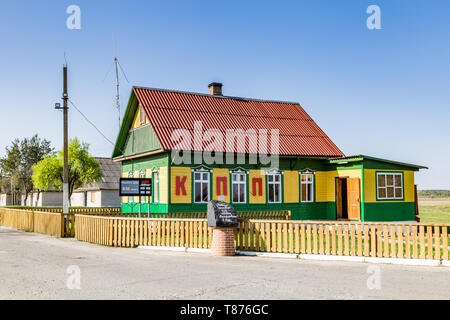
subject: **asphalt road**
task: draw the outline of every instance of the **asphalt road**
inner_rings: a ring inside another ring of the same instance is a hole
[[[168,252],[159,252],[143,249],[109,248],[76,241],[72,239],[59,239],[41,235],[21,232],[0,227],[0,299],[450,299],[450,267],[426,267],[370,264],[350,262],[308,261],[253,257],[213,257],[207,254]],[[80,273],[79,290],[77,280],[78,269]]]

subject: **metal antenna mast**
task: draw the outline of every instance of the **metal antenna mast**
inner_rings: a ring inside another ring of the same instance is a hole
[[[103,81],[105,80],[109,73],[113,64],[114,64],[115,68],[116,91],[116,108],[118,112],[118,119],[119,129],[120,131],[121,119],[121,115],[120,94],[120,88],[119,73],[121,72],[124,77],[128,83],[129,83],[128,79],[117,57],[117,54],[116,43],[114,39],[114,61],[111,65]]]
[[[116,97],[116,107],[118,111],[118,121],[119,127],[120,129],[121,120],[120,101],[120,90],[119,75],[118,64],[118,60],[116,56],[114,59],[116,75],[116,88],[117,92]]]

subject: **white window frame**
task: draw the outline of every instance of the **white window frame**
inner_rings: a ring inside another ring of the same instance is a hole
[[[128,203],[134,203],[134,196],[128,196]],[[134,174],[133,171],[129,171],[128,174],[128,178],[134,178]]]
[[[231,186],[232,184],[231,193],[231,201],[232,203],[241,204],[246,204],[247,202],[247,174],[244,172],[233,172],[231,176]],[[239,201],[235,202],[234,199],[234,192],[235,184],[238,189],[238,198],[240,198],[240,194],[239,191],[242,186],[244,189],[244,197],[243,201]],[[234,181],[235,176],[240,177],[240,176],[244,176],[244,182],[239,179],[236,180],[238,181]]]
[[[376,199],[379,200],[403,200],[404,198],[404,187],[403,174],[400,172],[377,172],[376,191]],[[379,186],[379,177],[382,175],[386,176],[385,177],[385,186]],[[388,197],[388,193],[387,191],[388,187],[392,187],[394,190],[394,197]],[[395,176],[400,176],[401,185],[399,186],[395,186]],[[380,197],[379,194],[379,189],[381,189],[384,188],[386,193],[386,197]],[[388,185],[387,176],[393,176],[393,185]],[[396,188],[401,190],[401,197],[397,197],[395,196],[396,192]]]
[[[300,202],[305,203],[310,203],[314,202],[314,177],[315,177],[314,173],[310,172],[301,172],[300,175]],[[306,198],[308,200],[303,200],[302,193],[303,188],[301,187],[304,185],[306,185],[306,191],[307,189]],[[304,181],[302,180],[303,176],[311,176],[311,181],[306,180]],[[311,185],[311,194],[308,193],[308,185]]]
[[[193,203],[198,204],[206,204],[210,200],[211,194],[210,190],[211,184],[210,171],[204,170],[194,170],[193,173]],[[196,201],[196,187],[197,183],[200,183],[201,193],[201,201]],[[207,193],[208,197],[207,201],[203,201],[203,184],[207,182]],[[196,174],[200,174],[200,178],[198,181],[196,178]],[[207,178],[205,181],[203,178],[203,174],[207,174]]]
[[[143,106],[140,106],[139,113],[140,118],[139,121],[140,125],[144,125],[146,123],[147,119],[147,117],[144,109]]]
[[[282,197],[283,199],[282,192],[282,174],[280,173],[268,173],[267,175],[266,173],[267,183],[267,202],[270,203],[282,203]],[[279,197],[278,201],[271,201],[270,198],[270,191],[269,193],[270,187],[272,184],[274,187],[274,199],[275,197],[275,189],[277,185],[279,188]],[[275,181],[275,177],[278,176],[279,176],[279,181]],[[272,177],[273,179],[272,181],[268,181],[270,180],[269,177]]]
[[[152,202],[155,203],[159,203],[159,174],[158,170],[154,170],[153,173],[153,179],[152,183],[153,187]]]

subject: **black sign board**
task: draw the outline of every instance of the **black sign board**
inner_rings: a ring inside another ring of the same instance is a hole
[[[238,227],[238,221],[236,212],[234,208],[228,203],[214,200],[208,202],[207,218],[208,222],[208,227]]]
[[[152,196],[152,179],[148,178],[120,178],[120,196]]]
[[[140,179],[140,185],[139,187],[141,196],[151,196],[152,194],[152,180],[150,179]]]

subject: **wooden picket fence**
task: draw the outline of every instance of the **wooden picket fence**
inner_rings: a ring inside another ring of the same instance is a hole
[[[80,214],[109,215],[117,215],[121,214],[121,207],[69,207],[69,214]],[[39,211],[57,213],[63,213],[63,207],[41,207],[16,206],[12,207],[3,207],[9,209],[22,210],[35,211]]]
[[[107,217],[96,216],[75,215],[75,222],[77,226],[74,237],[78,240],[103,245],[120,247],[155,246],[189,247],[196,248],[210,248],[212,231],[207,227],[207,221],[204,219],[171,219],[137,218]]]
[[[283,253],[378,257],[448,260],[450,224],[400,223],[370,222],[304,221],[241,219],[235,233],[237,250]],[[75,236],[78,240],[110,246],[133,247],[140,245],[151,246],[166,246],[200,248],[210,248],[212,231],[207,226],[207,219],[191,219],[181,214],[181,218],[141,218],[70,214],[66,216],[60,213],[2,208],[1,225],[28,231],[32,231],[59,237]]]
[[[25,210],[2,208],[1,211],[1,217],[0,224],[4,226],[10,227],[25,231],[45,234],[58,237],[74,237],[75,233],[74,227],[75,215],[71,214],[65,216],[61,213],[30,210]]]
[[[45,234],[58,237],[64,237],[64,226],[63,215],[59,213],[12,209],[2,208],[1,225],[14,228],[25,231]]]
[[[140,214],[138,213],[121,213],[120,217],[150,218],[182,219],[207,219],[207,212],[182,212],[160,213],[151,213],[149,214],[144,212]],[[240,220],[249,219],[279,220],[291,220],[291,210],[281,210],[277,211],[273,211],[237,211],[237,215]]]
[[[377,223],[302,221],[242,220],[236,230],[236,250],[282,253],[332,255],[370,257],[381,257],[448,260],[449,241],[448,236],[449,224]],[[200,248],[210,248],[212,232],[205,219],[130,218],[112,217],[99,217],[83,215],[75,215],[75,221],[76,225],[75,236],[77,240],[104,245],[122,247],[151,246],[162,246]]]
[[[54,236],[63,237],[75,237],[75,213],[86,215],[109,217],[137,218],[139,214],[131,213],[121,213],[119,208],[70,208],[69,215],[62,215],[62,208],[46,208],[50,211],[47,211],[42,208],[36,208],[26,207],[25,209],[9,208],[1,208],[0,211],[5,214],[5,226],[9,226],[21,230],[38,232]],[[238,213],[238,217],[242,220],[253,218],[278,219],[284,219],[289,220],[291,215],[291,211],[244,211]],[[186,212],[182,213],[178,212],[176,213],[171,213],[151,214],[151,218],[189,219],[206,219],[207,212]],[[39,226],[39,231],[35,230],[35,221],[37,222],[36,226]],[[40,214],[41,212],[46,214]]]
[[[285,253],[335,255],[369,257],[428,259],[448,260],[449,240],[448,233],[450,228],[450,224],[398,223],[372,222],[300,221],[295,222],[250,220],[246,222],[242,222],[238,228],[236,240],[238,250]]]
[[[1,217],[1,225],[26,231],[34,231],[34,215],[33,211],[2,208],[1,211],[2,212]]]
[[[34,232],[48,235],[58,237],[65,237],[64,230],[64,218],[61,213],[47,212],[34,212]]]
[[[35,207],[11,208],[5,207],[0,209],[0,221],[2,225],[25,231],[34,232],[45,234],[58,237],[75,237],[75,213],[81,213],[87,215],[94,215],[115,216],[120,215],[120,207],[107,207],[101,208],[87,207],[77,208],[79,207],[69,208],[69,215],[62,215],[62,208],[58,207]]]

